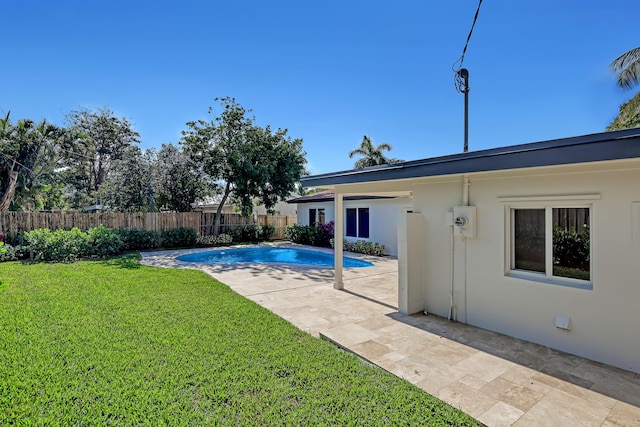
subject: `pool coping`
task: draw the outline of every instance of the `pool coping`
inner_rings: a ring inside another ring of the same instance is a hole
[[[333,255],[335,250],[331,248],[320,247],[298,244],[290,242],[268,242],[262,243],[231,245],[181,249],[172,249],[153,251],[140,252],[142,257],[141,263],[145,265],[175,268],[202,269],[205,267],[214,268],[217,266],[228,268],[232,266],[239,268],[249,268],[264,265],[289,268],[293,270],[301,270],[305,271],[312,270],[333,271],[335,266],[322,266],[307,264],[299,264],[276,262],[261,263],[249,262],[230,262],[212,263],[185,261],[178,260],[177,257],[185,255],[201,253],[227,249],[231,250],[241,248],[255,248],[268,246],[275,247],[310,250]],[[396,260],[396,257],[387,255],[381,257],[351,252],[345,252],[348,257],[372,263],[374,267],[383,260]],[[372,268],[370,267],[342,267],[346,270],[365,268]]]

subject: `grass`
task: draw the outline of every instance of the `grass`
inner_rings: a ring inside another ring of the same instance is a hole
[[[88,261],[69,264],[23,264],[15,262],[0,264],[0,425],[411,425],[479,425],[476,421],[390,373],[362,363],[355,356],[339,351],[330,343],[314,338],[199,271],[153,268],[139,265],[136,256],[129,255],[108,261]]]

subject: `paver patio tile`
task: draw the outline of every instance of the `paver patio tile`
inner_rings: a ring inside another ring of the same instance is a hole
[[[514,383],[501,377],[498,377],[485,385],[480,391],[491,397],[506,403],[522,411],[526,411],[530,409],[541,399],[545,396],[545,393],[531,388]]]
[[[512,363],[486,353],[478,352],[477,353],[454,365],[463,369],[470,374],[489,382],[496,378],[514,366]]]
[[[505,403],[500,401],[494,405],[478,417],[478,420],[490,427],[506,427],[510,426],[520,418],[524,413],[523,411]]]
[[[459,382],[456,382],[451,385],[444,388],[437,392],[436,396],[442,400],[476,418],[481,415],[499,401],[483,394],[466,385]]]
[[[578,426],[582,427],[587,426],[600,426],[609,414],[610,409],[559,390],[553,390],[544,397],[518,420],[514,425],[519,426]]]
[[[602,427],[640,426],[640,408],[621,402],[617,402],[607,417],[602,425]]]

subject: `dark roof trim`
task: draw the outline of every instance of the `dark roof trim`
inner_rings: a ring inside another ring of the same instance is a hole
[[[361,169],[303,177],[302,184],[307,187],[357,183],[480,172],[547,166],[563,165],[592,162],[636,158],[640,158],[640,128],[594,134],[511,146],[445,156]]]
[[[289,200],[287,200],[287,203],[295,203],[299,204],[304,203],[332,202],[334,201],[334,192],[329,195],[320,195],[317,197],[312,197],[316,195],[305,196]],[[396,198],[393,196],[386,196],[364,195],[353,195],[349,196],[344,196],[343,199],[344,201],[363,200],[390,199]]]

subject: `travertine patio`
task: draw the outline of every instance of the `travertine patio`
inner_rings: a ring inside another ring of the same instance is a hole
[[[640,426],[640,375],[608,366],[517,339],[425,314],[406,316],[397,312],[397,260],[388,258],[374,258],[375,268],[346,269],[344,273],[345,290],[339,291],[333,288],[331,268],[313,268],[278,265],[212,265],[183,263],[175,260],[176,255],[185,251],[144,252],[142,264],[166,267],[200,268],[238,292],[315,336],[322,336],[367,360],[415,384],[423,389],[491,426]]]

